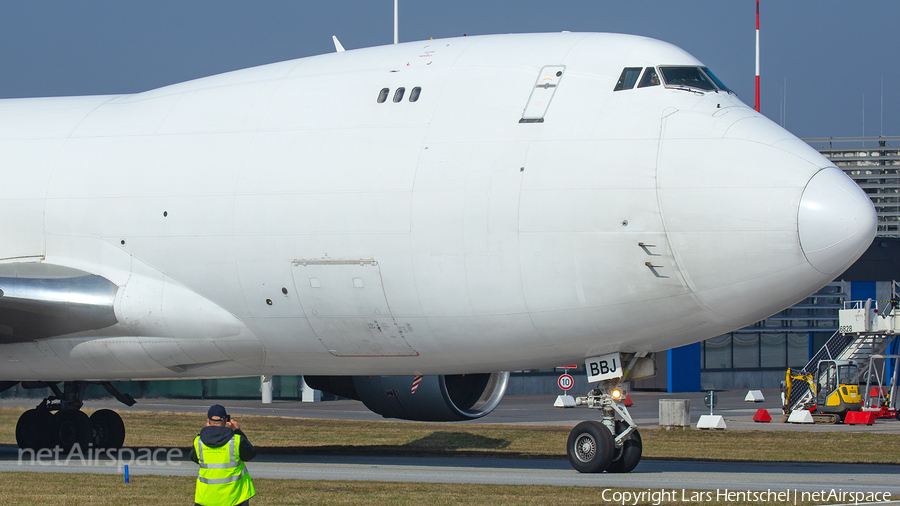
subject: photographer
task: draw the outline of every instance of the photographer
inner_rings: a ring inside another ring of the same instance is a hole
[[[200,465],[199,473],[195,493],[195,504],[202,506],[240,506],[249,505],[249,499],[255,495],[255,490],[244,463],[255,457],[257,452],[241,430],[238,422],[230,418],[223,406],[216,404],[209,408],[206,425],[195,438],[189,458]]]

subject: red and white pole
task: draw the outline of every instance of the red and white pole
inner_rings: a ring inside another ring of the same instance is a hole
[[[760,60],[759,37],[759,0],[757,0],[756,5],[756,60],[755,83],[755,110],[760,113]]]

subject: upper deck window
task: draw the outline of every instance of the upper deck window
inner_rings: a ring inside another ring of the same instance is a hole
[[[660,67],[659,69],[667,85],[672,86],[681,86],[708,91],[716,90],[716,86],[710,80],[698,67]]]
[[[635,68],[625,68],[620,76],[614,89],[614,91],[619,91],[633,88],[641,72],[641,67]]]
[[[731,90],[706,67],[701,67],[702,71],[715,83],[718,88],[722,90],[727,92],[731,92]]]
[[[648,87],[652,86],[656,86],[660,84],[660,80],[654,67],[647,67],[641,80],[638,86],[638,88]]]

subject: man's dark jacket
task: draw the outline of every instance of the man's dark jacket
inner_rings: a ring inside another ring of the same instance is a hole
[[[239,454],[241,461],[247,461],[251,460],[257,455],[257,451],[250,442],[243,432],[239,428],[236,432],[226,426],[207,426],[202,429],[199,434],[202,443],[210,447],[219,447],[227,444],[234,434],[241,436],[240,441]],[[189,457],[193,462],[199,463],[199,459],[192,444],[191,451]]]

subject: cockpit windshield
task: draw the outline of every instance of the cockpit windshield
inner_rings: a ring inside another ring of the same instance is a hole
[[[716,86],[710,80],[698,67],[658,67],[667,85],[672,86],[683,86],[691,88],[696,88],[701,90],[712,91],[716,90]]]
[[[639,67],[626,67],[622,72],[613,91],[632,90],[637,83],[637,88],[642,88],[661,85],[661,77],[667,87],[689,90],[717,91],[733,92],[706,67],[674,66],[662,66],[657,68],[647,67],[643,70]]]
[[[637,88],[642,88],[651,86],[655,86],[660,84],[658,76],[654,68],[652,67],[647,67],[639,84]]]
[[[712,73],[710,69],[706,67],[702,67],[701,69],[716,85],[720,89],[727,92],[731,92],[731,90],[716,76]]]
[[[630,67],[624,69],[613,91],[629,90],[633,88],[641,72],[641,67]]]

